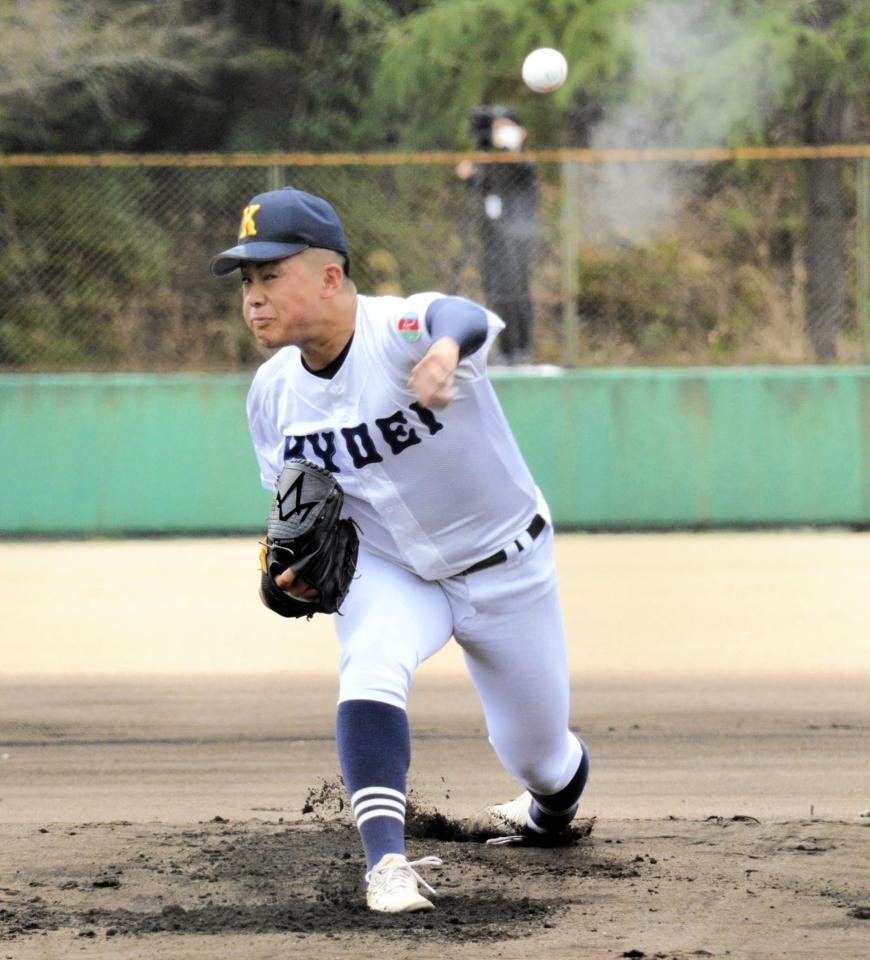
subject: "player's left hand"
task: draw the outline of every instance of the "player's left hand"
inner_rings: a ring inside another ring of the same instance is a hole
[[[287,569],[274,577],[275,585],[294,598],[310,601],[318,600],[319,595],[319,591],[314,587],[308,584],[302,579],[295,576],[291,568]]]
[[[413,369],[408,382],[409,388],[414,392],[416,399],[422,406],[432,409],[443,409],[456,397],[457,391],[454,385],[454,374],[459,361],[459,346],[451,337],[441,337],[432,344],[425,355]]]
[[[293,598],[307,602],[315,602],[319,597],[319,591],[305,582],[304,580],[295,578],[292,570],[288,569],[282,573],[277,575],[274,579],[276,586]],[[261,586],[259,596],[264,606],[270,606]]]

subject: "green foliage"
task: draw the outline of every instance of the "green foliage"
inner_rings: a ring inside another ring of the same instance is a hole
[[[161,117],[154,107],[168,96],[175,111],[189,106],[197,89],[208,83],[231,37],[212,20],[191,18],[186,5],[179,0],[157,4],[100,0],[30,0],[24,3],[0,2],[0,147],[6,151],[128,149],[148,134],[150,125],[160,126]]]
[[[366,107],[389,141],[412,148],[468,147],[468,109],[479,103],[504,102],[518,108],[532,133],[535,146],[558,146],[563,139],[560,118],[577,97],[607,99],[618,96],[628,60],[626,25],[639,0],[443,0],[395,22],[387,32]],[[570,63],[567,83],[556,93],[544,96],[532,92],[522,84],[520,69],[527,52],[544,45],[561,49]]]
[[[865,2],[848,2],[844,0],[817,0],[805,5],[803,16],[804,27],[796,26],[800,37],[800,70],[797,76],[803,81],[821,83],[846,95],[866,98],[870,92],[870,6]]]
[[[870,4],[835,0],[601,0],[259,0],[172,0],[158,5],[135,0],[0,0],[0,150],[351,150],[469,146],[467,109],[479,103],[506,102],[518,109],[532,132],[529,146],[685,145],[735,144],[801,136],[807,96],[817,105],[823,92],[852,97],[865,121],[870,79]],[[556,46],[569,60],[568,82],[554,94],[536,95],[523,85],[519,70],[526,54],[537,46]]]
[[[230,0],[225,5],[236,42],[221,79],[221,100],[225,118],[223,150],[332,151],[371,149],[383,144],[378,130],[367,121],[365,102],[384,34],[403,8],[414,9],[414,3],[352,0],[265,0],[254,8],[242,0]]]
[[[2,201],[5,255],[0,261],[0,298],[6,306],[0,333],[0,362],[13,367],[40,358],[50,365],[91,366],[96,356],[112,362],[122,358],[123,346],[112,327],[115,313],[132,290],[143,289],[166,276],[168,239],[132,201],[121,176],[108,172],[91,173],[74,191],[53,189],[53,170],[20,172],[12,185],[9,175],[3,177]]]
[[[666,227],[642,244],[603,239],[583,244],[577,264],[578,288],[577,312],[581,322],[581,350],[575,361],[585,364],[618,363],[638,364],[771,363],[805,362],[811,357],[804,326],[806,266],[809,252],[805,210],[805,165],[799,162],[773,164],[755,161],[713,165],[683,198]],[[860,332],[853,321],[844,324],[840,346],[844,358],[858,358]]]
[[[0,259],[0,295],[6,305],[0,325],[0,366],[13,369],[233,369],[256,362],[257,352],[239,316],[238,299],[207,273],[209,256],[233,240],[238,200],[267,186],[243,171],[219,172],[212,178],[206,170],[80,169],[5,170],[0,177],[0,239],[6,255]]]
[[[722,360],[732,355],[763,306],[757,291],[740,273],[723,273],[717,260],[687,248],[679,238],[659,238],[642,248],[587,250],[579,266],[580,297],[579,310],[587,350],[605,355],[618,352],[636,362],[676,363],[706,355]]]
[[[866,103],[870,90],[870,4],[823,0],[808,0],[797,5],[793,0],[736,0],[730,3],[702,0],[688,4],[680,0],[649,0],[632,23],[633,51],[632,84],[618,115],[644,116],[643,124],[611,121],[604,125],[605,136],[620,133],[636,147],[638,134],[661,146],[736,146],[780,140],[800,143],[805,137],[806,113],[820,108],[824,100],[832,95],[851,96],[866,121]]]
[[[791,61],[797,48],[797,36],[786,10],[776,3],[744,4],[742,9],[713,0],[702,0],[691,5],[675,1],[649,4],[632,22],[633,60],[632,81],[628,95],[618,109],[616,121],[607,117],[604,131],[622,146],[711,146],[752,142],[762,138],[770,111],[780,102],[792,78]],[[620,123],[620,113],[643,117],[642,122]]]
[[[338,151],[469,147],[468,108],[481,103],[505,102],[517,109],[531,131],[529,146],[700,146],[866,139],[870,85],[870,3],[845,0],[407,0],[22,0],[0,0],[0,151]],[[251,194],[287,182],[322,193],[339,205],[353,240],[355,273],[363,290],[474,287],[473,268],[461,241],[462,192],[451,168],[325,168],[190,175],[150,172],[0,171],[0,298],[0,364],[71,366],[230,366],[255,360],[233,300],[206,275],[206,255]],[[664,224],[648,244],[636,237],[627,248],[590,243],[578,264],[588,340],[629,359],[740,358],[750,343],[778,358],[798,357],[802,333],[799,313],[801,244],[810,242],[813,209],[806,181],[793,176],[784,194],[767,167],[734,167],[724,182],[697,181],[695,221],[709,223],[706,235],[691,232],[692,220]],[[569,60],[568,81],[554,94],[536,95],[521,84],[520,68],[526,53],[538,46],[556,46]],[[637,207],[660,186],[640,179],[616,198]],[[757,338],[759,318],[786,346],[783,350]],[[559,312],[557,281],[545,302]],[[550,248],[551,272],[561,249],[556,235]]]

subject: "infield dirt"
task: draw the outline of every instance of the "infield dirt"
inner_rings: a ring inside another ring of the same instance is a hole
[[[334,650],[300,648],[302,662],[327,661],[294,677],[288,668],[296,637],[264,668],[260,611],[236,609],[233,591],[216,589],[212,610],[191,609],[176,574],[195,560],[230,575],[249,545],[233,542],[50,545],[67,572],[68,602],[26,606],[41,595],[28,572],[36,545],[0,545],[9,671],[0,680],[0,959],[37,960],[74,957],[260,960],[289,957],[552,958],[870,958],[870,815],[870,714],[870,540],[864,535],[794,535],[781,537],[577,538],[560,560],[574,667],[572,724],[591,746],[592,772],[582,811],[592,831],[557,849],[485,845],[463,836],[461,822],[479,808],[517,792],[488,746],[475,695],[453,650],[422,670],[409,705],[414,736],[412,855],[439,855],[445,866],[425,874],[440,893],[434,913],[405,917],[374,916],[363,908],[363,870],[356,836],[341,802],[332,734]],[[197,669],[181,677],[159,668],[164,650],[183,644]],[[161,676],[132,676],[122,662],[149,655]],[[112,585],[119,567],[137,575],[123,605]],[[248,647],[257,671],[232,668]],[[77,654],[91,668],[71,675],[68,667]],[[238,632],[233,650],[223,640],[227,622]],[[52,674],[51,661],[67,666],[65,676]],[[150,637],[150,650],[126,649]],[[207,676],[210,652],[219,675]]]

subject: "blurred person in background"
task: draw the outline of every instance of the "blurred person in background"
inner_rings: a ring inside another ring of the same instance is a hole
[[[534,165],[526,160],[513,163],[474,163],[466,159],[456,166],[457,175],[467,183],[471,226],[478,233],[480,244],[480,269],[485,305],[503,319],[506,325],[500,340],[498,353],[491,359],[512,364],[529,362],[532,354],[533,312],[529,289],[530,267],[534,249],[539,197],[537,177]],[[470,111],[471,133],[477,150],[522,151],[527,134],[516,113],[505,105],[477,106]]]

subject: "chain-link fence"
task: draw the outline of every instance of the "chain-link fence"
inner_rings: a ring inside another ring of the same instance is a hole
[[[407,293],[434,289],[469,296],[501,312],[509,326],[503,345],[513,358],[571,366],[850,362],[870,360],[868,305],[868,206],[870,146],[788,154],[781,151],[622,153],[571,151],[515,157],[488,154],[370,157],[160,157],[0,158],[0,369],[8,371],[95,370],[229,370],[253,367],[264,358],[241,322],[238,282],[210,277],[207,264],[213,254],[234,243],[241,209],[253,194],[288,184],[327,197],[340,213],[351,248],[352,274],[361,293]]]

